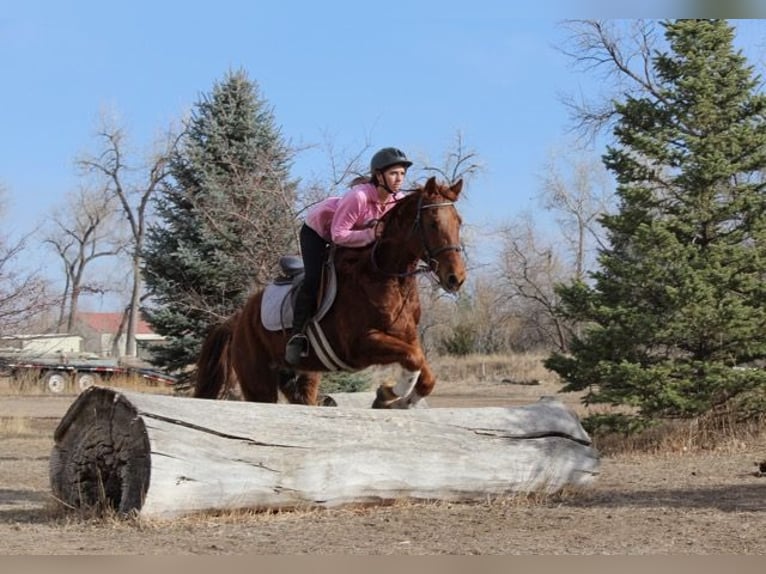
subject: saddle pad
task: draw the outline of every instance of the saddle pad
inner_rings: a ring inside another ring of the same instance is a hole
[[[291,291],[298,286],[290,283],[270,283],[265,287],[261,304],[261,319],[264,329],[271,331],[290,330],[292,326],[293,314],[293,302],[291,298]],[[324,297],[313,319],[316,322],[320,321],[333,305],[337,291],[337,278],[333,265],[327,265],[327,272]]]
[[[261,304],[261,317],[262,323],[265,329],[271,331],[288,330],[292,327],[293,309],[288,297],[292,288],[292,284],[276,284],[272,283],[265,286]]]

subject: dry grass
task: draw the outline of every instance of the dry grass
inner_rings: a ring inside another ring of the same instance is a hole
[[[26,417],[0,417],[0,437],[5,438],[15,438],[34,435],[34,429],[32,428],[30,419]]]
[[[41,381],[32,377],[26,377],[20,380],[13,380],[9,377],[0,377],[0,396],[55,396],[43,385]],[[129,391],[153,394],[174,394],[173,386],[160,383],[154,383],[140,377],[114,377],[99,384],[122,389]],[[72,395],[77,394],[75,389],[71,387],[70,391],[61,394]]]
[[[172,519],[148,518],[134,515],[126,518],[120,517],[113,512],[108,512],[100,518],[92,514],[86,515],[70,516],[70,520],[103,521],[107,524],[117,525],[121,523],[144,529],[165,530],[170,519],[177,526],[192,528],[209,524],[228,525],[252,524],[260,521],[277,522],[281,520],[293,521],[297,518],[306,519],[318,519],[330,513],[334,515],[361,516],[380,513],[382,509],[415,511],[419,509],[439,508],[444,509],[463,506],[469,506],[491,508],[529,508],[561,504],[578,496],[582,492],[574,489],[565,489],[556,493],[541,492],[523,492],[498,495],[488,495],[482,500],[400,499],[351,504],[331,509],[316,505],[308,505],[277,509],[242,508],[204,511],[186,515]]]
[[[469,355],[461,357],[449,356],[428,357],[429,364],[437,379],[451,382],[461,382],[492,381],[525,384],[560,384],[560,380],[556,374],[543,367],[543,361],[548,355],[544,353],[521,353],[508,355]],[[393,379],[399,372],[399,366],[375,366],[364,371],[371,379],[373,388],[379,384]]]
[[[40,396],[49,394],[42,384],[33,377],[27,376],[20,379],[12,379],[9,377],[0,376],[0,396]]]
[[[155,394],[161,394],[170,395],[174,394],[174,390],[173,386],[162,383],[154,383],[138,377],[116,377],[108,382],[108,386],[115,387],[128,391]]]
[[[106,504],[90,507],[80,507],[74,508],[56,499],[51,499],[46,503],[43,513],[46,520],[62,528],[79,528],[83,526],[90,526],[102,529],[116,529],[133,528],[142,529],[162,526],[159,522],[153,523],[143,519],[135,512],[128,515],[121,514],[111,506]]]
[[[558,383],[559,379],[557,375],[544,367],[542,362],[548,355],[543,353],[521,353],[508,355],[470,355],[462,357],[447,356],[431,359],[431,366],[438,378],[451,381],[456,380],[475,381],[490,380],[531,384]]]
[[[654,454],[685,453],[707,451],[717,451],[727,453],[740,452],[753,442],[766,434],[766,414],[760,417],[741,421],[735,411],[723,410],[715,413],[709,413],[693,419],[663,421],[639,433],[627,435],[616,433],[592,436],[595,445],[603,455],[610,456],[639,453]]]
[[[489,381],[525,385],[545,385],[560,388],[560,380],[557,375],[543,367],[543,361],[548,355],[543,353],[522,353],[510,355],[470,355],[462,357],[448,356],[429,357],[429,364],[437,380],[448,382],[452,386],[464,383],[474,383],[478,381]],[[371,366],[362,373],[371,381],[367,390],[372,390],[383,384],[395,383],[400,371],[399,365]]]

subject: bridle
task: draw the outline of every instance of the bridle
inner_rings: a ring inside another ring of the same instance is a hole
[[[382,270],[378,265],[376,261],[376,252],[382,238],[378,238],[373,245],[371,252],[371,262],[374,270],[388,276],[399,277],[406,277],[429,271],[435,273],[437,272],[439,263],[436,257],[446,251],[454,251],[460,254],[464,248],[460,245],[448,245],[442,246],[434,250],[428,243],[425,231],[422,222],[422,214],[424,210],[429,209],[445,207],[454,207],[454,202],[447,200],[423,205],[423,194],[418,196],[418,204],[415,219],[410,234],[418,230],[420,237],[422,246],[427,256],[427,266],[417,266],[414,270],[403,272],[391,272]]]

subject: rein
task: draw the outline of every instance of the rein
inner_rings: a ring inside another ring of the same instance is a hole
[[[440,202],[423,205],[423,197],[421,194],[418,199],[418,203],[415,220],[410,234],[414,233],[416,229],[420,231],[420,235],[422,246],[426,253],[428,260],[426,266],[418,266],[414,269],[410,271],[400,272],[391,272],[382,270],[378,265],[376,259],[376,252],[382,238],[378,238],[373,245],[370,256],[373,269],[385,275],[399,278],[412,276],[424,272],[436,272],[438,265],[437,256],[446,251],[454,251],[459,253],[463,251],[462,245],[446,245],[433,250],[428,244],[424,229],[422,223],[421,215],[424,210],[434,208],[454,206],[454,202],[446,200]]]

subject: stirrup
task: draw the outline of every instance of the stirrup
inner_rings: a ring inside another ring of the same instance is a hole
[[[295,365],[300,362],[300,359],[308,357],[309,351],[309,342],[307,337],[304,333],[300,332],[293,335],[287,342],[285,352],[285,359],[288,364]]]

